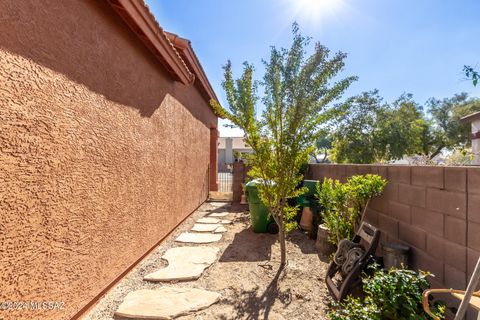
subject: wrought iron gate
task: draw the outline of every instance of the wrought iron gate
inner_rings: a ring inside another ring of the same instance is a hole
[[[217,177],[218,183],[218,191],[221,192],[232,192],[232,190],[233,174],[230,172],[218,172],[218,179]]]

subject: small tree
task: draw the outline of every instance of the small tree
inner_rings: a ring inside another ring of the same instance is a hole
[[[293,43],[290,49],[279,49],[272,47],[269,61],[264,61],[265,69],[262,85],[264,89],[264,94],[261,100],[265,108],[260,117],[257,117],[256,105],[259,99],[257,92],[257,84],[253,79],[254,66],[245,62],[243,73],[239,79],[234,81],[230,61],[224,66],[225,78],[222,84],[225,90],[229,107],[228,111],[212,100],[211,104],[218,115],[229,120],[244,131],[246,142],[255,152],[246,159],[252,168],[248,175],[260,179],[258,185],[260,197],[279,227],[278,237],[281,249],[281,268],[286,264],[285,232],[289,226],[284,222],[295,213],[295,208],[288,205],[287,200],[303,192],[295,188],[302,179],[300,168],[306,162],[322,130],[322,126],[335,116],[339,110],[330,104],[337,99],[356,78],[349,77],[331,84],[330,80],[342,70],[346,54],[339,52],[329,59],[329,50],[317,42],[313,55],[306,57],[306,48],[310,40],[300,34],[297,24],[293,24]]]

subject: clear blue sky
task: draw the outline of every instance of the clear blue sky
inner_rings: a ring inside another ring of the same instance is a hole
[[[444,98],[465,90],[473,96],[480,96],[480,88],[474,88],[470,82],[465,81],[461,71],[464,64],[480,66],[480,0],[177,0],[145,0],[163,28],[190,40],[221,102],[225,104],[225,96],[221,87],[222,75],[221,67],[228,59],[232,60],[235,71],[240,72],[242,61],[248,61],[256,65],[260,78],[262,69],[261,59],[268,57],[270,45],[287,47],[291,41],[291,26],[294,21],[298,21],[302,33],[325,45],[333,51],[342,51],[348,53],[344,75],[357,75],[360,79],[348,90],[345,97],[376,88],[387,101],[393,100],[404,92],[412,93],[418,102],[423,103],[430,97]],[[220,128],[221,135],[239,135],[238,131]]]

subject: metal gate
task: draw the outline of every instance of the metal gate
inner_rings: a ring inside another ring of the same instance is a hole
[[[232,192],[233,174],[230,172],[218,172],[218,191],[221,192]]]

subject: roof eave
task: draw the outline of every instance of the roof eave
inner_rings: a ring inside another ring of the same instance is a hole
[[[480,120],[480,112],[476,112],[474,113],[461,118],[460,120],[463,122],[471,122],[476,120]]]
[[[214,100],[218,102],[218,99],[208,79],[202,66],[191,45],[191,41],[187,39],[181,37],[173,33],[165,32],[165,33],[170,41],[174,46],[176,50],[180,52],[183,58],[187,62],[190,69],[192,70],[204,91],[205,91],[209,98]]]
[[[193,84],[195,76],[190,71],[174,47],[170,42],[167,36],[163,30],[158,24],[153,16],[146,6],[139,0],[106,0],[121,17],[132,30],[160,61],[174,78],[184,84]]]

